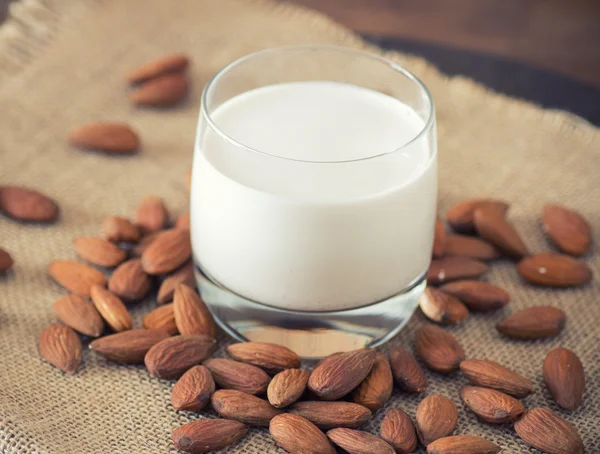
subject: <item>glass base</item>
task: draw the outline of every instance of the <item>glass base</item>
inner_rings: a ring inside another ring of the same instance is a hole
[[[271,342],[288,347],[305,359],[319,359],[332,353],[352,350],[364,347],[375,347],[384,343],[397,334],[408,321],[418,305],[418,300],[426,285],[425,275],[421,277],[411,286],[402,292],[382,301],[357,308],[339,311],[323,312],[296,311],[277,308],[252,301],[232,292],[211,280],[196,265],[195,272],[199,291],[216,321],[228,334],[241,341]]]

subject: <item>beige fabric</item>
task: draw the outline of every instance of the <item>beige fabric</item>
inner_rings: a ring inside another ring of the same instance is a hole
[[[0,218],[0,245],[10,251],[17,262],[14,271],[0,278],[0,450],[4,453],[156,453],[175,452],[169,436],[173,428],[199,416],[174,412],[169,402],[172,383],[151,378],[143,368],[113,365],[85,351],[82,370],[73,377],[65,376],[39,358],[36,344],[40,331],[54,320],[50,303],[64,293],[45,273],[46,264],[54,258],[73,258],[72,239],[77,235],[99,233],[102,220],[110,214],[131,215],[141,196],[153,192],[167,199],[174,213],[184,211],[187,201],[184,175],[189,166],[202,85],[216,70],[234,59],[255,50],[284,44],[325,43],[366,47],[354,34],[314,12],[261,0],[154,0],[24,0],[12,6],[14,18],[0,28],[0,182],[39,187],[61,203],[61,222],[52,226],[22,225]],[[514,203],[510,216],[535,252],[549,249],[539,226],[540,209],[546,201],[559,201],[581,211],[592,223],[596,240],[600,242],[600,135],[597,129],[566,113],[546,111],[530,104],[495,94],[467,79],[445,77],[421,59],[390,53],[386,54],[423,78],[432,91],[437,104],[440,157],[441,211],[458,200],[474,196],[502,197]],[[499,261],[487,279],[506,288],[514,298],[509,308],[492,315],[473,315],[461,326],[451,329],[471,358],[490,358],[515,369],[534,381],[536,393],[525,400],[526,406],[547,406],[556,409],[541,381],[541,362],[550,347],[564,345],[580,355],[587,373],[585,404],[576,412],[559,411],[581,431],[588,453],[600,453],[600,291],[600,262],[597,243],[584,260],[594,269],[594,283],[577,290],[553,291],[524,286],[511,263]],[[130,68],[162,54],[182,50],[193,56],[193,92],[187,104],[169,111],[135,110],[127,101],[123,75]],[[140,156],[119,159],[70,149],[65,143],[65,133],[74,125],[91,120],[123,120],[135,125],[144,140]],[[526,343],[501,340],[493,325],[508,313],[536,304],[552,304],[565,310],[570,318],[566,330],[556,339]],[[461,419],[455,433],[483,435],[504,447],[507,454],[528,451],[509,425],[496,427],[482,424],[459,402],[458,392],[464,380],[459,373],[447,378],[430,372],[427,394],[442,393],[458,404]],[[252,429],[248,437],[227,452],[247,453],[279,452],[265,429]],[[421,397],[395,392],[387,407],[400,406],[413,416]],[[419,314],[392,343],[410,346],[413,332],[424,319]],[[376,433],[385,410],[379,410],[366,428]],[[133,308],[137,321],[154,303],[150,301]]]

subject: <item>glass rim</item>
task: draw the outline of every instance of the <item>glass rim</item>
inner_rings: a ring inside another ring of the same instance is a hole
[[[209,125],[220,137],[233,145],[254,153],[283,160],[316,164],[338,164],[376,159],[399,152],[419,140],[431,129],[435,119],[435,103],[427,86],[414,74],[393,61],[377,54],[370,52],[343,46],[329,45],[289,45],[264,49],[248,54],[229,63],[214,74],[207,83],[202,92],[200,110]],[[234,139],[219,127],[208,111],[207,102],[208,93],[222,76],[244,62],[266,54],[289,51],[308,51],[311,50],[323,50],[363,56],[387,65],[393,70],[402,74],[417,85],[426,98],[429,109],[429,115],[420,131],[409,141],[394,149],[370,156],[345,160],[320,161],[285,157],[263,151],[249,146]]]

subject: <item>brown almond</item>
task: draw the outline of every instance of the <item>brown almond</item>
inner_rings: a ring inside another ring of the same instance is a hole
[[[592,278],[592,273],[589,267],[584,263],[566,255],[547,253],[543,253],[523,259],[518,265],[518,271],[521,276],[530,283],[542,286],[556,287],[560,288],[578,286],[586,284],[590,282]]]
[[[435,225],[434,239],[432,253],[433,258],[441,258],[445,253],[446,249],[447,237],[444,226],[440,219],[437,217]]]
[[[192,367],[200,363],[209,356],[215,345],[214,339],[204,335],[181,335],[164,339],[151,347],[145,356],[144,362],[150,374],[162,379],[173,379],[178,378],[186,371]]]
[[[453,436],[441,438],[432,443],[427,446],[427,454],[494,454],[499,453],[502,449],[501,447],[481,437],[468,435],[459,435],[457,436]]]
[[[275,375],[269,384],[267,390],[267,396],[270,403],[276,408],[283,408],[297,401],[302,395],[306,389],[310,372],[300,369],[287,369]]]
[[[429,368],[441,373],[449,373],[459,368],[459,363],[465,359],[465,354],[453,335],[442,329],[433,325],[422,325],[417,330],[415,336],[415,349],[418,355]]]
[[[126,331],[132,329],[133,322],[130,315],[122,301],[118,297],[108,290],[103,287],[98,285],[91,286],[90,292],[91,298],[99,313],[110,327],[116,332]]]
[[[6,251],[0,248],[0,273],[3,273],[7,271],[12,268],[14,262],[10,254]]]
[[[301,361],[300,357],[288,348],[277,344],[258,342],[244,342],[242,343],[235,343],[228,346],[227,349],[228,354],[238,361],[245,362],[254,365],[274,374],[286,369],[292,369],[300,367]]]
[[[90,343],[90,348],[97,353],[110,360],[130,364],[140,364],[144,362],[144,357],[151,347],[170,336],[164,330],[152,329],[132,329],[126,331],[110,335],[97,339]]]
[[[456,232],[463,233],[473,233],[475,230],[474,222],[473,218],[475,209],[482,206],[489,206],[494,207],[497,211],[505,216],[509,208],[508,204],[502,201],[489,199],[479,199],[477,200],[471,200],[458,203],[449,209],[446,214],[447,220],[448,222]]]
[[[449,435],[456,427],[458,420],[458,412],[454,403],[448,399],[440,395],[436,394],[427,397],[421,401],[416,410],[416,428],[419,439],[424,446],[426,446],[438,439]]]
[[[160,286],[157,296],[157,300],[159,304],[163,304],[172,301],[176,287],[180,284],[184,284],[192,289],[196,289],[196,282],[194,274],[194,269],[193,262],[190,260],[164,279]]]
[[[383,354],[378,352],[375,361],[369,374],[353,392],[352,397],[353,401],[364,406],[373,411],[381,407],[391,396],[393,389],[393,378],[391,368],[387,357]]]
[[[237,442],[247,434],[248,428],[243,424],[237,421],[218,419],[201,419],[203,420],[192,421],[174,430],[172,434],[172,439],[176,449],[191,453],[199,453],[219,450],[227,447]]]
[[[333,443],[351,454],[395,454],[394,448],[380,438],[367,432],[345,428],[336,428],[328,431],[327,436]]]
[[[169,216],[168,211],[162,199],[153,195],[148,195],[141,200],[136,212],[135,221],[144,234],[160,231],[167,225]]]
[[[546,204],[543,210],[543,224],[544,230],[552,242],[558,249],[567,254],[578,256],[583,255],[588,250],[591,243],[591,230],[589,225],[583,216],[575,211],[556,204]]]
[[[126,251],[107,240],[99,237],[79,237],[74,240],[74,248],[79,257],[91,263],[99,266],[111,268],[117,266],[126,259]]]
[[[189,84],[188,79],[184,74],[174,73],[159,76],[143,83],[133,90],[129,97],[131,102],[139,106],[160,107],[168,107],[176,104],[186,97],[189,90]]]
[[[523,376],[495,362],[487,360],[468,359],[460,362],[460,369],[463,374],[472,384],[483,387],[495,389],[518,398],[523,398],[529,395],[533,392],[533,386],[530,380]]]
[[[60,285],[71,292],[82,296],[89,297],[91,287],[94,285],[106,286],[107,280],[103,273],[89,266],[78,262],[67,260],[55,260],[48,265],[48,274]]]
[[[402,347],[394,347],[390,352],[390,362],[394,379],[399,386],[403,391],[414,392],[424,392],[427,385],[427,380],[424,371],[413,355]]]
[[[581,405],[585,386],[585,375],[582,363],[575,353],[565,348],[555,348],[548,353],[543,364],[543,373],[544,381],[554,400],[563,408],[569,410],[575,410]]]
[[[199,365],[191,368],[181,376],[172,389],[171,403],[176,410],[199,412],[209,403],[211,397],[215,391],[215,383],[209,370],[203,366]]]
[[[140,237],[140,232],[138,227],[130,221],[128,219],[116,216],[111,216],[104,221],[103,230],[104,237],[108,240],[114,242],[128,242],[135,243],[139,241]]]
[[[225,418],[237,420],[246,424],[256,426],[268,426],[272,418],[281,413],[281,411],[272,406],[270,403],[251,394],[231,389],[223,389],[215,392],[211,398],[211,403],[214,410],[221,416]]]
[[[59,209],[57,204],[49,197],[36,190],[24,187],[23,186],[0,186],[0,213],[13,219],[24,222],[31,222],[50,223],[56,220],[59,214]]]
[[[519,436],[529,445],[535,448],[550,454],[582,454],[584,451],[583,441],[574,426],[554,412],[545,408],[535,408],[527,411],[514,425],[515,430]]]
[[[166,305],[160,306],[155,309],[146,315],[143,320],[143,326],[147,329],[161,329],[165,331],[170,335],[174,335],[178,333],[177,327],[175,322],[173,304],[168,304]]]
[[[365,348],[348,352],[335,354],[328,356],[316,366],[309,377],[308,388],[323,400],[336,400],[344,396],[349,393],[359,385],[366,377],[369,373],[374,363],[376,356],[376,350]]]
[[[141,258],[143,270],[147,273],[152,275],[168,273],[176,269],[188,260],[191,255],[191,251],[190,234],[188,230],[178,229],[171,229],[160,233],[144,251]]]
[[[204,361],[204,366],[210,370],[216,383],[222,388],[233,389],[251,394],[261,394],[265,393],[271,379],[262,369],[245,363],[221,358],[214,358]]]
[[[471,280],[465,280],[452,282],[445,284],[438,289],[457,298],[467,306],[470,310],[479,311],[490,311],[499,309],[507,305],[510,301],[510,295],[504,290],[487,282]]]
[[[366,423],[372,414],[368,408],[356,403],[341,401],[303,401],[292,404],[288,409],[290,413],[299,415],[307,419],[321,429],[325,430],[338,427],[356,428]]]
[[[416,451],[418,441],[416,431],[412,421],[408,415],[402,410],[398,408],[391,408],[386,414],[381,425],[381,437],[395,449],[396,453],[401,454],[410,454]]]
[[[127,302],[138,301],[143,299],[150,291],[152,287],[152,279],[143,271],[140,259],[130,259],[117,267],[114,271],[109,280],[108,285],[109,290]]]
[[[501,251],[511,257],[519,259],[524,257],[530,255],[528,250],[519,233],[510,222],[506,219],[505,214],[495,207],[485,206],[480,206],[474,210],[474,222],[478,235],[491,243]]]
[[[445,325],[452,325],[457,324],[466,319],[469,314],[467,307],[460,301],[452,296],[434,288],[428,286],[419,299],[419,306],[426,317],[435,322]]]
[[[182,283],[175,289],[173,306],[175,321],[179,332],[184,335],[191,334],[205,334],[214,338],[216,333],[216,327],[213,318],[205,304],[199,295],[191,288]]]
[[[461,398],[468,408],[476,414],[478,418],[489,423],[500,424],[516,420],[525,410],[523,404],[515,398],[499,391],[487,388],[471,386],[464,386],[461,391]]]
[[[336,454],[336,451],[327,438],[316,426],[306,419],[296,415],[284,413],[274,417],[271,421],[269,427],[270,433],[277,445],[292,454],[302,454],[306,453],[315,454]]]
[[[181,214],[176,217],[175,223],[175,227],[178,228],[186,229],[190,230],[190,214],[191,213],[187,212]]]
[[[108,122],[98,122],[83,125],[71,131],[68,137],[68,142],[73,146],[115,154],[131,154],[136,152],[140,144],[139,138],[136,132],[128,125],[124,123]]]
[[[142,237],[140,241],[136,244],[134,244],[130,251],[130,255],[135,258],[140,258],[143,253],[147,248],[157,237],[162,231],[157,231],[155,232],[149,233]]]
[[[155,59],[148,62],[133,70],[127,75],[126,80],[131,84],[135,84],[149,80],[168,73],[179,73],[185,71],[189,64],[189,59],[186,55],[180,54],[174,54]]]
[[[102,334],[104,327],[104,323],[100,315],[94,305],[90,303],[78,295],[70,294],[60,298],[53,303],[53,309],[58,319],[65,324],[84,335],[92,337],[97,337]]]
[[[75,332],[70,327],[58,324],[53,324],[48,327],[41,333],[38,346],[41,356],[48,362],[62,371],[71,374],[75,372],[81,362],[81,353],[82,347],[80,339]]]
[[[562,330],[566,323],[566,314],[560,309],[550,306],[534,306],[516,313],[499,322],[496,326],[497,330],[504,335],[516,339],[537,339],[551,337],[558,335]]]
[[[488,266],[484,263],[480,261],[464,257],[443,257],[445,258],[432,260],[427,275],[427,280],[429,284],[434,285],[442,284],[449,281],[464,279],[475,278],[487,272]]]
[[[474,237],[462,235],[451,235],[447,237],[445,256],[455,256],[466,257],[481,260],[491,260],[499,257],[500,255],[496,248],[486,241]]]

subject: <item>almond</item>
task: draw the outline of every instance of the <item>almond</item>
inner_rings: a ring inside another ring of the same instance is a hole
[[[468,435],[460,435],[441,438],[427,446],[427,454],[495,454],[501,451],[502,448],[491,442],[481,437]]]
[[[74,240],[74,248],[77,254],[83,259],[91,263],[99,266],[111,268],[116,266],[125,260],[127,255],[125,251],[109,241],[99,237],[79,237]]]
[[[503,252],[511,257],[519,259],[529,255],[529,251],[514,226],[505,218],[505,214],[496,207],[486,206],[480,206],[474,210],[474,222],[478,235],[491,243]]]
[[[165,74],[152,79],[143,83],[133,90],[129,97],[131,102],[139,106],[162,107],[168,107],[176,104],[186,97],[189,90],[189,82],[185,75],[177,73]]]
[[[90,296],[90,290],[93,285],[105,286],[107,282],[105,275],[99,271],[89,266],[74,261],[66,260],[55,260],[48,265],[48,273],[57,283],[71,292],[86,297]]]
[[[473,233],[475,229],[473,218],[475,209],[482,206],[489,206],[493,207],[504,216],[508,212],[509,205],[503,201],[488,199],[479,199],[477,200],[471,200],[459,203],[450,208],[446,214],[447,220],[448,222],[456,232],[463,233]]]
[[[91,298],[98,311],[107,323],[114,331],[119,332],[131,329],[133,323],[130,315],[122,301],[115,295],[103,287],[98,285],[93,285],[90,290]]]
[[[496,249],[489,243],[480,239],[468,236],[460,235],[449,235],[447,239],[445,255],[450,256],[455,256],[466,257],[481,260],[491,260],[499,257],[500,255]]]
[[[247,434],[248,428],[243,424],[237,421],[218,419],[201,419],[203,420],[192,421],[174,430],[172,434],[172,439],[176,449],[191,453],[197,453],[220,450],[235,443]]]
[[[394,448],[380,438],[367,432],[344,428],[337,428],[328,431],[327,436],[333,443],[351,454],[395,454]]]
[[[41,333],[39,341],[39,351],[42,357],[48,361],[48,362],[62,371],[71,374],[75,372],[81,362],[81,352],[82,348],[80,340],[76,333],[70,327],[58,324],[53,324],[48,327]]]
[[[193,262],[190,260],[164,279],[160,286],[157,297],[158,304],[163,304],[173,300],[175,289],[179,284],[183,284],[194,289],[196,288],[196,282],[194,274],[194,269]]]
[[[290,413],[299,415],[307,419],[321,429],[329,429],[339,427],[355,428],[364,424],[371,416],[371,411],[362,405],[350,402],[338,401],[305,401],[303,402],[297,402],[291,405],[288,410]]]
[[[104,324],[100,315],[94,305],[85,300],[79,295],[70,294],[62,297],[55,301],[53,305],[54,312],[59,320],[70,327],[84,335],[92,337],[97,337],[101,335],[104,328]]]
[[[443,292],[453,296],[463,302],[470,310],[479,311],[490,311],[499,309],[508,304],[510,300],[510,296],[505,290],[486,282],[471,280],[465,280],[463,281],[458,281],[445,284],[439,288]]]
[[[134,329],[110,335],[97,339],[90,343],[90,348],[97,353],[110,360],[130,364],[140,364],[144,362],[144,357],[151,347],[155,345],[159,342],[170,337],[164,330],[152,329]]]
[[[481,387],[469,386],[464,386],[461,391],[461,397],[468,408],[484,421],[495,424],[501,424],[512,421],[518,418],[525,410],[523,405],[520,401],[509,395],[495,390]]]
[[[265,393],[270,381],[270,377],[262,370],[254,366],[247,364],[227,359],[217,358],[213,358],[204,362],[204,366],[210,370],[216,383],[222,388],[233,389],[251,394],[261,394]]]
[[[592,274],[590,269],[586,264],[566,255],[547,253],[542,253],[522,260],[518,265],[518,272],[523,278],[531,283],[543,286],[558,287],[568,287],[584,285],[590,282],[592,278]]]
[[[130,253],[132,257],[140,258],[145,250],[156,238],[161,232],[159,231],[146,234],[140,241],[131,248]]]
[[[471,359],[460,362],[460,369],[463,374],[469,381],[475,385],[498,390],[518,398],[522,398],[527,396],[533,392],[533,386],[530,380],[523,376],[493,361]]]
[[[216,327],[213,318],[205,304],[199,295],[192,289],[184,284],[179,284],[175,291],[173,305],[175,321],[179,332],[184,335],[191,334],[205,334],[214,338],[216,333]]]
[[[177,216],[175,222],[175,227],[178,228],[186,229],[190,230],[190,214],[188,211],[187,213],[183,213]]]
[[[183,374],[174,386],[172,391],[171,402],[173,406],[176,410],[199,412],[209,403],[212,395],[215,391],[215,384],[210,371],[203,366],[199,365],[193,367]]]
[[[267,396],[270,403],[276,408],[283,408],[298,400],[302,395],[306,389],[308,380],[310,374],[308,371],[299,369],[289,369],[281,372],[274,376],[267,388]]]
[[[0,186],[0,213],[1,213],[13,219],[24,222],[31,222],[50,223],[56,220],[59,214],[59,209],[57,204],[52,199],[38,191],[24,187],[14,186]]]
[[[327,438],[316,426],[306,419],[296,415],[283,413],[274,417],[270,422],[269,429],[271,435],[277,444],[279,446],[292,454],[310,453],[313,454],[336,454],[336,451]]]
[[[438,439],[449,435],[456,427],[458,420],[458,412],[455,404],[448,399],[438,394],[424,398],[418,406],[416,412],[416,428],[419,439],[424,446],[426,446]]]
[[[569,410],[576,410],[582,403],[585,384],[585,375],[582,363],[578,357],[570,350],[563,348],[555,348],[548,353],[543,364],[543,373],[544,381],[554,400],[563,408]]]
[[[238,361],[245,362],[254,365],[263,369],[270,373],[276,373],[286,369],[292,369],[300,367],[301,361],[300,357],[288,348],[277,344],[258,342],[245,342],[232,344],[227,347],[228,354]]]
[[[457,299],[450,295],[431,287],[427,287],[419,300],[419,304],[422,311],[430,320],[445,325],[450,325],[457,324],[466,319],[469,314],[467,307]]]
[[[589,224],[581,214],[562,206],[554,204],[546,204],[543,210],[543,226],[546,233],[552,242],[558,249],[567,254],[578,256],[583,255],[589,248],[591,241],[591,230]]]
[[[390,361],[393,375],[396,382],[403,391],[414,392],[424,392],[427,385],[427,380],[424,371],[412,354],[406,350],[400,347],[394,347],[390,352]]]
[[[123,123],[109,122],[98,122],[83,125],[71,131],[68,137],[68,142],[73,146],[95,150],[99,150],[107,153],[118,154],[131,154],[136,152],[140,144],[139,138],[136,132],[128,125]]]
[[[139,228],[127,219],[115,216],[111,216],[104,221],[103,228],[104,237],[108,240],[114,242],[130,242],[135,243],[139,241],[140,237],[140,233]]]
[[[310,375],[308,383],[308,388],[323,400],[336,400],[344,396],[349,393],[359,385],[366,377],[369,373],[374,363],[376,356],[376,350],[366,348],[343,353],[334,354],[327,357],[317,365]]]
[[[130,84],[135,84],[149,80],[168,73],[177,73],[185,71],[189,64],[189,58],[182,54],[173,54],[150,61],[131,71],[126,78]]]
[[[401,454],[408,454],[416,451],[418,441],[416,431],[411,419],[404,411],[398,408],[393,408],[388,411],[383,420],[381,426],[381,437],[395,449],[396,453]]]
[[[427,280],[429,284],[436,285],[455,280],[473,278],[477,277],[485,273],[488,269],[487,265],[480,261],[464,257],[443,257],[445,258],[432,260],[427,275]]]
[[[223,389],[215,392],[211,398],[211,403],[214,410],[220,415],[225,418],[234,419],[249,425],[258,426],[268,426],[272,418],[281,413],[281,411],[272,406],[268,402],[253,395],[243,392],[231,389]]]
[[[436,219],[432,256],[435,258],[441,258],[445,253],[447,240],[447,236],[443,224],[439,218]]]
[[[352,398],[353,401],[364,406],[373,411],[381,407],[391,396],[393,389],[393,378],[390,365],[385,355],[381,353],[377,353],[375,361],[369,374],[357,388],[353,391]]]
[[[7,271],[12,268],[14,262],[10,254],[6,251],[0,248],[0,273],[3,273]]]
[[[550,454],[581,454],[585,451],[582,440],[576,429],[568,422],[551,410],[544,408],[535,408],[526,411],[523,417],[514,424],[515,431],[528,445]]]
[[[144,251],[141,258],[143,268],[145,272],[152,275],[168,273],[176,269],[190,258],[191,254],[191,250],[190,235],[188,230],[176,229],[171,229],[160,233]]]
[[[550,306],[534,306],[516,313],[503,320],[496,325],[498,331],[504,335],[516,339],[537,339],[555,336],[561,332],[566,323],[566,314],[560,309]]]
[[[453,335],[442,329],[433,325],[422,325],[417,330],[415,336],[415,349],[417,353],[426,365],[430,368],[441,373],[450,373],[458,368],[461,361],[465,359],[465,354]]]
[[[152,375],[162,379],[172,379],[179,378],[185,371],[198,364],[208,357],[214,347],[215,343],[214,339],[204,335],[181,335],[168,338],[161,341],[151,347],[145,356],[144,360],[146,367],[150,373]]]
[[[155,232],[163,229],[167,224],[169,216],[167,209],[161,198],[153,195],[148,195],[141,200],[136,212],[135,221],[144,234]]]
[[[146,315],[143,320],[143,326],[147,329],[161,329],[165,331],[170,335],[174,335],[178,333],[177,327],[175,322],[173,304],[168,304],[166,305],[160,306],[155,309]]]
[[[140,259],[132,259],[123,263],[116,268],[110,278],[108,284],[109,290],[121,298],[125,301],[129,302],[142,300],[150,291],[152,286],[152,279],[143,271]]]

